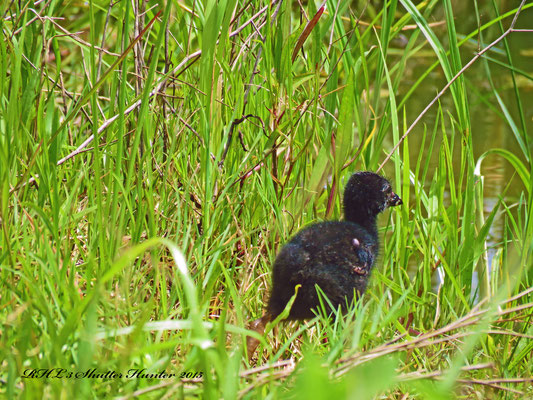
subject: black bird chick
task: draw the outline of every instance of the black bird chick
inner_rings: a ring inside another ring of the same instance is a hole
[[[388,180],[372,172],[355,172],[350,178],[345,188],[343,201],[345,220],[316,223],[300,231],[282,248],[274,263],[271,294],[264,316],[251,323],[250,328],[263,335],[266,323],[274,320],[284,309],[294,293],[296,285],[301,285],[287,320],[300,320],[314,317],[313,310],[320,306],[315,284],[320,287],[335,308],[339,305],[344,309],[355,295],[360,295],[365,291],[371,270],[378,252],[379,244],[376,219],[378,214],[388,207],[402,204],[402,200],[394,193]],[[256,338],[247,337],[248,356],[251,358],[259,342]]]

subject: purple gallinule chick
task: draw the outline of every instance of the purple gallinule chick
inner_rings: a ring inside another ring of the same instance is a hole
[[[335,308],[340,305],[344,310],[354,297],[360,295],[365,291],[373,264],[378,252],[379,244],[376,219],[378,214],[388,207],[402,205],[402,200],[394,193],[388,180],[381,176],[369,171],[354,173],[349,179],[344,192],[344,208],[345,220],[316,223],[300,231],[282,248],[274,263],[271,293],[265,314],[251,323],[250,328],[263,335],[267,323],[274,320],[285,308],[289,300],[294,294],[296,285],[301,284],[287,320],[301,320],[311,318],[315,316],[312,310],[320,305],[315,285],[319,286]],[[260,341],[248,336],[247,341],[248,356],[251,358]]]

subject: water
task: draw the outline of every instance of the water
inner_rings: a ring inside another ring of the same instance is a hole
[[[487,75],[484,60],[480,59],[466,71],[468,101],[472,124],[472,139],[475,161],[489,149],[498,148],[507,150],[518,156],[521,161],[526,161],[523,153],[509,125],[503,118],[503,112],[494,95]],[[492,155],[484,160],[481,166],[481,173],[484,183],[484,208],[486,217],[497,204],[499,197],[512,179],[504,198],[509,203],[513,203],[525,189],[512,166],[500,156]],[[437,93],[446,83],[443,71],[437,66],[406,103],[407,124],[410,125],[424,108],[433,100]],[[488,61],[494,85],[515,123],[521,130],[521,124],[514,90],[509,69],[501,66],[492,61]],[[508,42],[512,52],[514,67],[533,75],[533,33],[518,32],[508,35]],[[419,54],[410,60],[397,95],[398,102],[423,72],[435,61],[435,56],[428,43]],[[478,27],[473,2],[453,1],[454,14],[460,17],[455,18],[456,30],[460,40]],[[526,122],[526,132],[533,133],[533,84],[528,78],[518,75],[517,80]],[[460,48],[463,66],[481,49],[496,39],[502,33],[496,24],[482,34],[486,43],[479,44],[477,40],[471,40]],[[487,257],[490,268],[503,238],[504,219],[497,217],[491,227],[489,234]],[[434,105],[409,136],[410,149],[417,149],[421,139],[425,123],[429,134],[434,128],[438,106]],[[425,184],[429,186],[434,171],[438,164],[440,136],[437,136],[433,153],[424,155],[430,158],[430,169]],[[461,132],[456,131],[454,147],[455,182],[459,181],[460,165]],[[515,28],[533,29],[533,8],[522,12]],[[496,47],[485,54],[489,57],[507,64],[507,60],[502,41]],[[490,20],[494,14],[491,3],[480,1],[481,25]],[[443,110],[456,117],[455,108],[449,91],[440,100]],[[447,49],[447,34],[445,25],[432,28]],[[519,5],[520,1],[501,1],[500,12],[510,10]],[[445,20],[443,9],[437,7],[431,16],[436,20]],[[418,151],[409,154],[411,165],[415,165],[419,156]],[[435,291],[442,282],[443,270],[436,274]],[[478,279],[474,273],[472,282],[472,293],[478,286]],[[399,52],[405,44],[403,40],[396,40]],[[415,273],[419,264],[409,266],[410,273]],[[447,131],[451,132],[450,118],[446,116]],[[505,30],[509,25],[512,18],[508,18],[503,22]],[[396,60],[392,58],[393,62],[399,61],[400,53]],[[420,34],[419,41],[425,39]]]

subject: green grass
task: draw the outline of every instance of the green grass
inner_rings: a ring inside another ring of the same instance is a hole
[[[0,5],[0,224],[0,339],[0,395],[6,398],[357,398],[525,398],[533,396],[532,326],[533,194],[530,100],[531,73],[520,59],[516,38],[530,41],[531,33],[511,33],[458,78],[404,141],[400,139],[430,99],[473,57],[472,41],[482,49],[504,33],[518,10],[487,2],[477,6],[466,27],[454,1],[389,1],[385,6],[327,1],[327,11],[305,29],[320,5],[315,4],[220,1],[147,2],[138,9],[132,2],[52,2],[5,2]],[[375,170],[386,160],[383,170],[405,205],[380,217],[381,253],[366,294],[344,315],[320,316],[304,323],[281,323],[263,338],[255,364],[248,363],[243,346],[248,322],[260,316],[268,298],[271,266],[278,250],[299,228],[316,221],[343,217],[340,196],[347,178],[356,170]],[[475,117],[482,109],[499,128],[487,134]],[[533,3],[526,0],[516,27],[528,28]],[[163,371],[175,377],[152,379],[126,376],[133,368],[153,375]],[[116,372],[116,377],[82,377],[93,368],[96,374]],[[481,148],[478,141],[493,135],[501,138]],[[49,377],[23,378],[34,369],[34,377],[54,368]]]

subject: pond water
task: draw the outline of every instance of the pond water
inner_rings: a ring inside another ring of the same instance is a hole
[[[508,123],[503,118],[503,113],[494,95],[487,75],[485,61],[480,59],[466,71],[468,97],[472,126],[472,139],[475,161],[487,150],[495,148],[505,149],[512,152],[525,162],[525,157]],[[504,199],[509,203],[514,203],[524,191],[524,186],[511,165],[500,156],[492,155],[483,161],[481,171],[484,181],[484,207],[486,216],[493,210],[508,183],[512,180]],[[526,123],[526,132],[533,133],[533,83],[530,78],[533,74],[533,32],[513,32],[507,38],[511,50],[515,68],[523,71],[530,76],[516,75]],[[433,100],[437,93],[447,83],[441,68],[436,67],[406,103],[407,124],[410,125],[424,108]],[[493,60],[487,60],[494,85],[511,115],[515,124],[521,129],[521,124],[510,71]],[[412,58],[410,67],[406,69],[397,98],[401,99],[419,77],[437,59],[428,43],[417,57]],[[456,30],[460,40],[477,29],[478,24],[473,2],[455,1],[453,5],[455,16]],[[463,66],[480,50],[500,36],[501,32],[498,26],[494,26],[483,32],[484,44],[472,39],[461,47]],[[409,136],[410,149],[418,149],[417,144],[421,142],[425,123],[429,133],[433,129],[438,109],[435,104]],[[496,218],[490,230],[488,257],[489,269],[499,243],[503,240],[504,218]],[[515,27],[521,29],[533,29],[533,8],[522,11]],[[491,2],[480,0],[481,26],[495,16]],[[455,180],[459,179],[461,133],[456,131],[454,147]],[[502,63],[508,64],[502,41],[496,46],[485,55]],[[438,165],[438,149],[431,153],[425,155],[430,158],[430,169],[425,183],[429,186],[434,170]],[[443,110],[456,115],[451,95],[447,93],[440,100]],[[446,48],[448,48],[446,26],[442,25],[432,28]],[[500,12],[511,10],[519,5],[519,1],[499,1]],[[430,22],[445,21],[443,8],[438,6],[432,14],[433,18]],[[416,165],[419,153],[410,154],[411,165]],[[505,30],[513,18],[507,18],[502,22]],[[435,290],[440,283],[439,274],[435,274]],[[407,41],[398,40],[400,52]],[[408,268],[414,273],[419,266],[412,265]],[[477,278],[474,274],[472,286],[477,287]],[[434,146],[438,148],[440,140],[439,135]],[[450,132],[449,117],[446,123],[448,132]],[[421,34],[418,41],[425,40]]]

